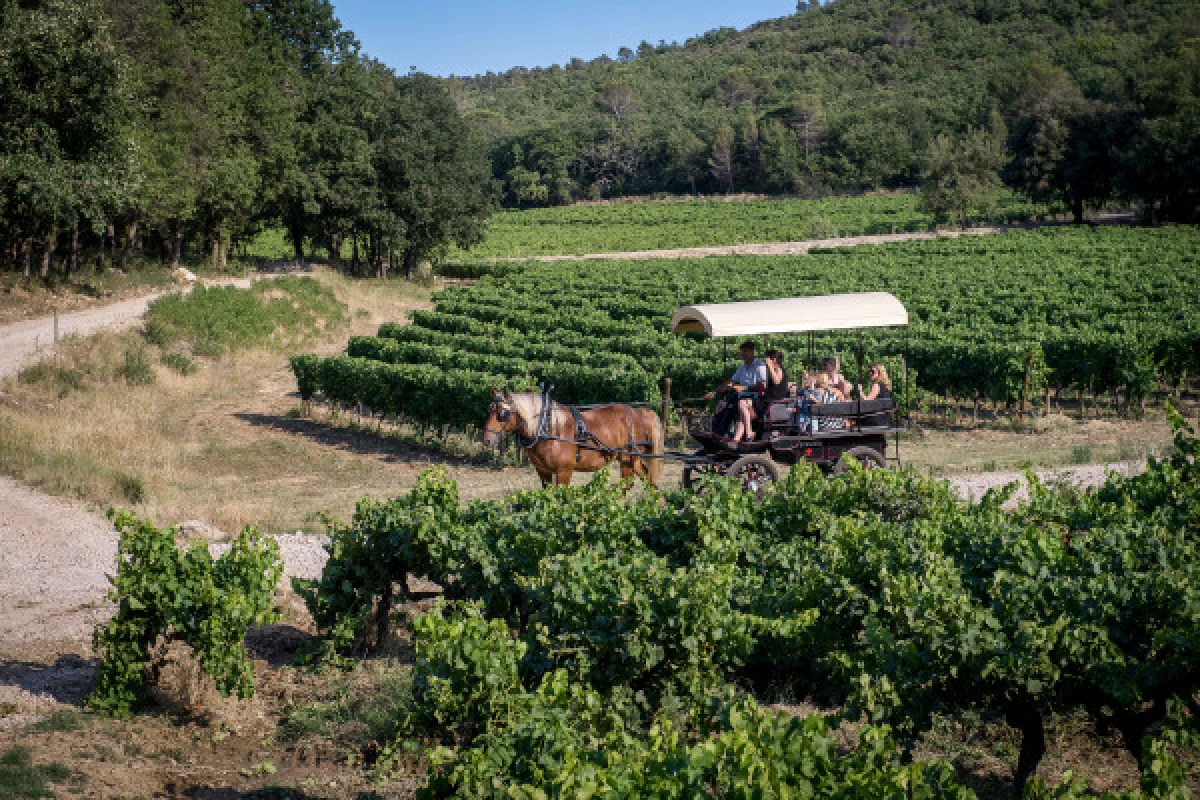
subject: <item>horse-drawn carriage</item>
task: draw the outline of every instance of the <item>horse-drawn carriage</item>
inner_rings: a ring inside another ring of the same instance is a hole
[[[899,433],[905,429],[895,424],[896,404],[893,398],[806,405],[794,392],[788,398],[770,403],[754,420],[755,439],[733,443],[722,431],[712,429],[714,414],[690,414],[689,435],[701,448],[688,456],[683,473],[683,486],[690,488],[704,474],[723,474],[740,479],[753,491],[779,478],[778,464],[790,465],[807,460],[834,474],[841,473],[852,458],[867,468],[882,468],[898,462]],[[671,320],[672,332],[703,332],[716,338],[900,326],[907,325],[907,311],[895,297],[886,293],[851,294],[692,306],[679,309]]]
[[[568,483],[574,471],[592,471],[616,460],[625,476],[638,475],[653,483],[659,476],[662,459],[683,462],[683,485],[690,489],[705,474],[722,474],[739,479],[756,494],[779,478],[778,464],[791,465],[805,459],[832,473],[841,472],[852,458],[868,468],[881,468],[897,462],[900,427],[895,424],[896,405],[894,399],[855,401],[802,406],[802,399],[794,394],[768,405],[755,421],[755,439],[735,443],[721,431],[712,429],[712,414],[690,414],[689,436],[701,447],[692,453],[665,451],[663,423],[648,407],[619,404],[574,407],[558,404],[544,391],[541,395],[496,393],[485,426],[485,439],[497,445],[504,435],[514,432],[544,483]],[[671,318],[671,332],[708,334],[713,337],[743,337],[907,325],[907,312],[896,298],[887,293],[862,293],[682,307]]]

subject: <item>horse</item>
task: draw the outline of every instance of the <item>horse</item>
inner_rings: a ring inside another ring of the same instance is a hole
[[[569,485],[574,472],[594,472],[614,461],[619,461],[622,479],[636,475],[651,486],[657,485],[662,469],[662,458],[638,458],[638,453],[659,454],[664,453],[664,435],[660,419],[651,409],[623,404],[607,404],[580,410],[552,401],[547,394],[502,392],[494,390],[483,432],[484,444],[498,448],[506,434],[516,432],[544,487],[552,484]]]

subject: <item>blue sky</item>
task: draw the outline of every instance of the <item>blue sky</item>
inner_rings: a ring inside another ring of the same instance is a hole
[[[480,0],[449,0],[417,2],[388,2],[384,0],[333,0],[337,17],[361,40],[365,52],[403,73],[411,66],[434,75],[466,75],[504,71],[513,66],[546,66],[565,63],[575,56],[588,60],[605,53],[613,57],[622,45],[635,49],[641,41],[680,41],[720,26],[744,27],[761,20],[794,13],[796,0],[593,0],[585,3],[574,0],[512,0],[503,3]]]

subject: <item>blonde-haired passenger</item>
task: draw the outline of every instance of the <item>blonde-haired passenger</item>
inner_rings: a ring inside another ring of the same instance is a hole
[[[868,372],[868,378],[871,387],[866,391],[861,384],[856,387],[860,397],[863,401],[884,400],[893,400],[892,385],[885,366],[879,362],[870,365]],[[889,422],[888,413],[878,413],[862,417],[859,421],[859,427],[886,427]]]

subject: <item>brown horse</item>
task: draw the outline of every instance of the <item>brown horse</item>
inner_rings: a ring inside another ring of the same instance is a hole
[[[578,439],[575,419],[570,408],[535,393],[514,393],[494,391],[484,430],[484,443],[497,448],[506,434],[516,431],[543,484],[569,484],[574,471],[593,472],[614,461],[619,462],[623,479],[636,474],[650,485],[657,485],[662,469],[662,458],[638,458],[637,453],[661,454],[664,450],[664,437],[660,420],[651,409],[620,404],[597,406],[578,412],[592,438]],[[546,414],[546,402],[552,404]]]

